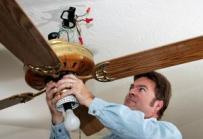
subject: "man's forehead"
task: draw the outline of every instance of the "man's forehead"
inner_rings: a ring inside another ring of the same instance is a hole
[[[146,77],[141,77],[137,79],[136,79],[133,84],[133,85],[138,86],[143,86],[144,88],[144,86],[148,87],[153,86],[151,87],[155,87],[155,82],[152,80]]]

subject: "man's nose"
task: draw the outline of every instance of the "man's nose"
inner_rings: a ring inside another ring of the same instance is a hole
[[[135,89],[131,89],[129,92],[129,95],[134,96],[137,94]]]

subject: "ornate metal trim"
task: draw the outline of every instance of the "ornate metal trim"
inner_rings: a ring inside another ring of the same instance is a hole
[[[44,75],[53,75],[59,72],[59,71],[61,67],[61,63],[59,63],[55,66],[40,66],[26,65],[24,66],[30,69],[34,72]]]
[[[95,68],[95,75],[94,75],[96,80],[97,80],[101,82],[109,82],[115,80],[115,78],[109,77],[109,73],[105,70],[105,67],[109,65],[109,62],[103,62],[98,64],[97,64]]]

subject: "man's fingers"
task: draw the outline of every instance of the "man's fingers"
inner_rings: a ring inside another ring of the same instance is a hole
[[[49,82],[46,87],[46,96],[47,100],[48,100],[52,99],[57,91],[56,85],[57,84],[53,82]]]
[[[56,106],[56,104],[62,97],[61,93],[56,93],[56,94],[52,100],[51,101],[52,105]]]
[[[55,83],[51,81],[48,83],[47,82],[46,88],[46,92],[49,92],[52,88],[56,87],[56,83]]]
[[[66,89],[62,90],[61,96],[62,98],[69,95],[74,95],[76,94],[72,91],[74,90],[69,89]]]
[[[69,89],[69,90],[73,88],[74,86],[75,88],[75,83],[67,81],[62,81],[62,79],[60,83],[57,83],[57,86],[58,92],[63,91],[65,89]]]

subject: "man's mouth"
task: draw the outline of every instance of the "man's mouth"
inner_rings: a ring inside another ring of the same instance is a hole
[[[127,100],[127,102],[131,102],[136,103],[136,101],[131,98],[128,97]]]

